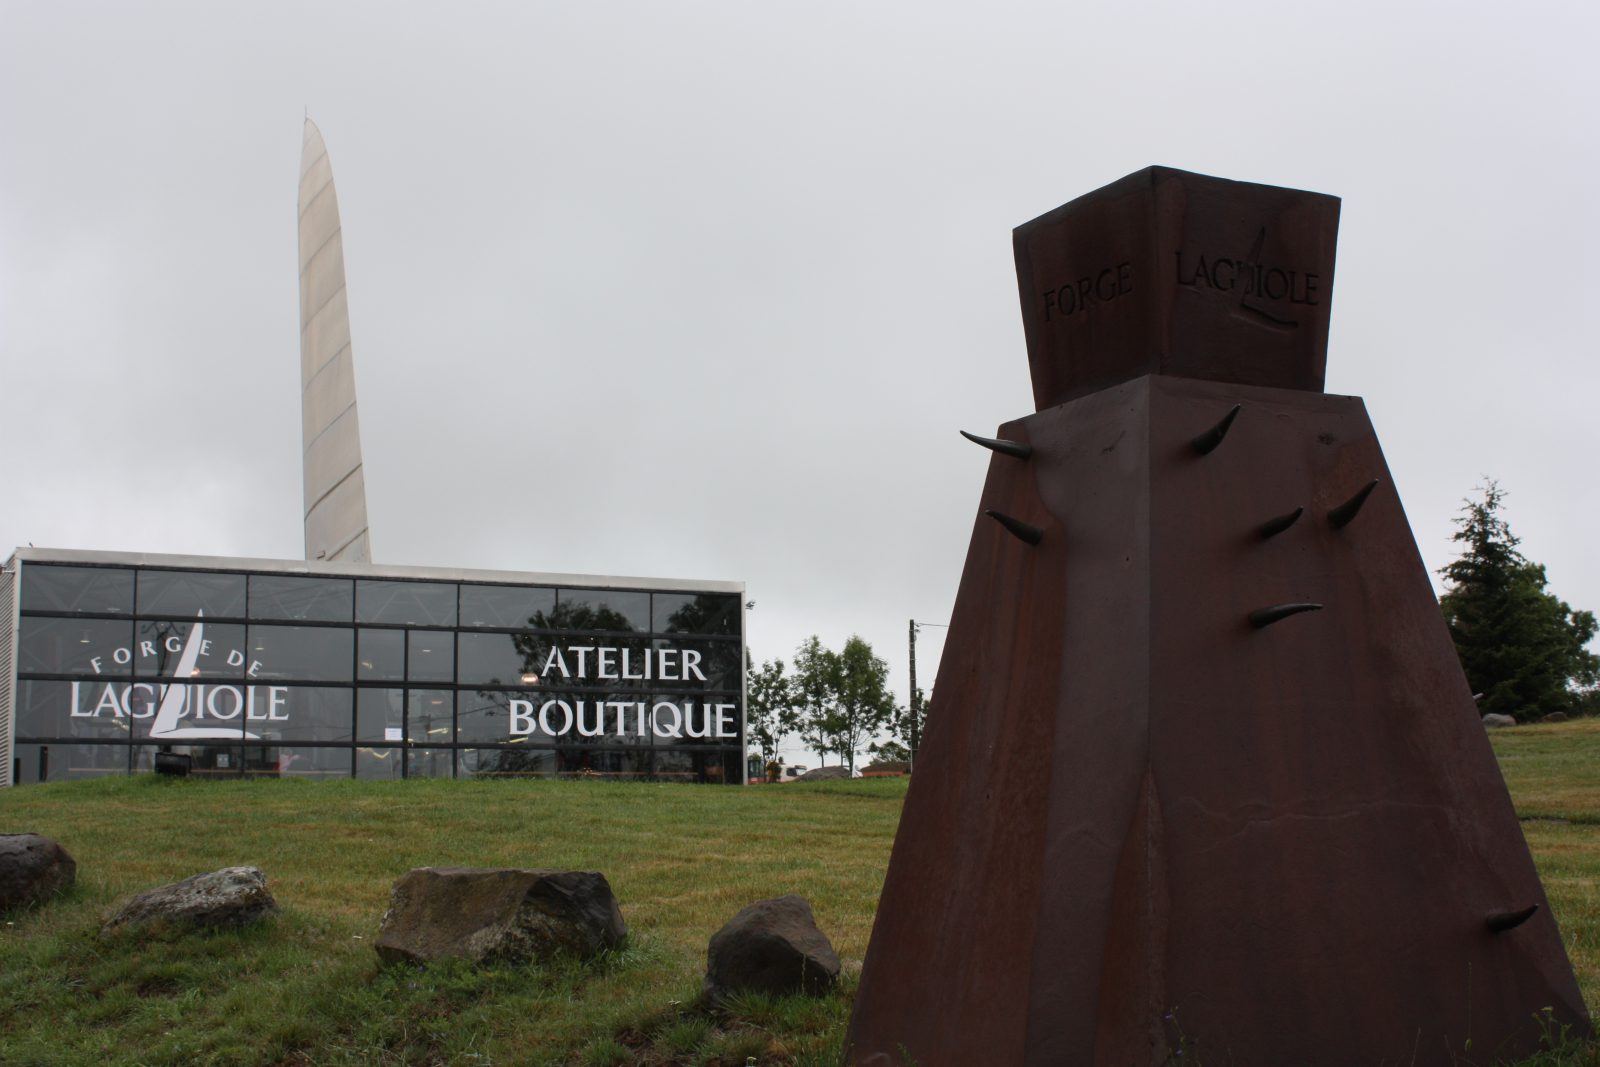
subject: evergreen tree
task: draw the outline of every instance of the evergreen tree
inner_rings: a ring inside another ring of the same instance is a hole
[[[1596,633],[1596,618],[1590,611],[1577,611],[1546,590],[1546,568],[1525,558],[1501,513],[1505,492],[1491,479],[1483,489],[1483,500],[1466,499],[1453,539],[1464,546],[1461,557],[1440,571],[1449,585],[1440,602],[1464,670],[1482,713],[1496,712],[1528,722],[1555,711],[1576,712],[1600,680],[1600,659],[1584,647]]]

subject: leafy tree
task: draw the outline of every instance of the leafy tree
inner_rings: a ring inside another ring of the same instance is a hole
[[[837,656],[837,713],[834,734],[835,749],[853,772],[856,756],[863,746],[894,719],[896,708],[893,695],[886,687],[888,664],[874,654],[870,645],[858,636],[851,636]]]
[[[792,695],[797,706],[799,733],[806,746],[817,752],[825,766],[827,753],[837,748],[834,740],[839,730],[839,711],[837,703],[839,668],[838,656],[823,646],[814,634],[796,650],[793,666]]]
[[[886,762],[909,762],[911,758],[911,751],[907,745],[897,740],[890,739],[868,745],[868,751],[877,761]]]
[[[748,675],[747,690],[747,708],[748,736],[759,745],[764,763],[776,762],[782,739],[799,726],[800,712],[796,706],[793,683],[786,675],[783,659],[766,661],[759,669],[753,667],[747,651],[746,662]]]
[[[1491,479],[1482,489],[1482,500],[1466,499],[1453,539],[1464,546],[1461,557],[1440,571],[1449,585],[1440,602],[1468,681],[1475,694],[1481,693],[1479,712],[1495,712],[1526,721],[1554,711],[1576,712],[1600,681],[1600,659],[1584,647],[1596,633],[1596,617],[1589,611],[1577,611],[1546,590],[1546,568],[1527,559],[1517,549],[1518,542],[1500,513],[1506,493]]]

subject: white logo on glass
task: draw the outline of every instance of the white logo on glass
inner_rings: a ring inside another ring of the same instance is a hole
[[[233,739],[240,736],[239,729],[212,727],[181,727],[177,725],[188,702],[188,686],[168,685],[164,689],[161,702],[151,727],[150,737],[154,739],[211,738]],[[187,679],[195,674],[197,661],[202,644],[204,625],[198,619],[189,633],[173,673],[174,678]],[[243,738],[259,739],[259,735],[243,730]]]

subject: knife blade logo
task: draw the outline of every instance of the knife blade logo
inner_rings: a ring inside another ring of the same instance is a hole
[[[241,731],[222,727],[180,727],[178,723],[187,704],[189,687],[181,684],[164,685],[160,704],[151,727],[150,735],[151,739],[238,739]],[[203,641],[204,627],[203,621],[197,619],[188,635],[173,673],[173,678],[186,680],[194,676],[198,658]],[[242,737],[259,740],[259,735],[244,730]]]

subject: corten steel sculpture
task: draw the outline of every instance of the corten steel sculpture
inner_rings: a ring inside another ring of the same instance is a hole
[[[866,1066],[1162,1064],[1180,1052],[1208,1064],[1474,1064],[1537,1050],[1541,1011],[1587,1035],[1588,1014],[1361,399],[1321,393],[1339,203],[1334,197],[1151,168],[1070,203],[1014,232],[1037,411],[978,441],[994,449],[914,777],[880,903],[850,1029],[850,1063]]]

